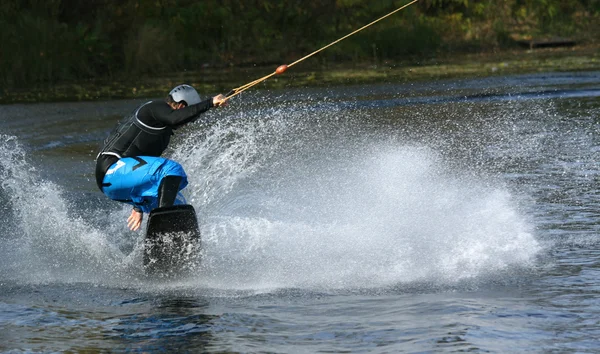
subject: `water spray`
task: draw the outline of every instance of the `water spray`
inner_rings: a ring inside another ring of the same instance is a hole
[[[262,82],[272,77],[273,76],[282,74],[289,68],[307,59],[324,50],[361,31],[386,18],[400,11],[417,2],[419,0],[414,0],[403,6],[352,32],[313,52],[303,57],[288,65],[285,64],[278,66],[274,72],[261,78],[257,79],[239,87],[232,89],[226,96],[225,101]]]

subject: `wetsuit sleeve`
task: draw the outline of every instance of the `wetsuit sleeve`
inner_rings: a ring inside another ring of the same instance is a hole
[[[212,98],[210,98],[197,104],[176,110],[172,109],[169,105],[163,102],[165,104],[153,104],[148,107],[153,118],[157,121],[169,126],[178,126],[195,121],[203,113],[213,107]]]

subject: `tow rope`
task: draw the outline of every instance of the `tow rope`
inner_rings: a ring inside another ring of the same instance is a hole
[[[275,72],[241,86],[233,89],[227,94],[225,100],[227,100],[260,83],[270,78],[275,75],[282,74],[289,68],[336,44],[349,37],[396,13],[417,2],[419,0],[414,0],[405,5],[354,31],[309,54],[287,65],[283,64],[276,68]]]

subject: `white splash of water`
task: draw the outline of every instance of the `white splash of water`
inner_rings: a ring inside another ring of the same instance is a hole
[[[196,280],[198,286],[251,289],[261,288],[304,287],[343,288],[350,287],[377,287],[416,281],[451,283],[496,273],[513,266],[530,266],[541,248],[509,192],[501,187],[488,187],[488,181],[477,181],[447,167],[441,157],[425,146],[373,140],[367,132],[357,132],[355,124],[325,117],[306,119],[306,112],[274,112],[269,118],[253,117],[211,127],[204,139],[192,133],[184,147],[192,141],[199,142],[192,150],[177,149],[175,156],[192,173],[190,187],[191,199],[200,213],[204,251],[203,268]]]
[[[2,265],[5,271],[3,278],[29,282],[89,282],[100,283],[120,278],[132,267],[130,256],[124,255],[114,243],[110,242],[110,226],[103,232],[91,225],[83,218],[90,215],[86,209],[79,214],[70,212],[68,203],[62,196],[62,189],[54,183],[42,179],[34,167],[27,160],[27,155],[16,137],[3,135],[0,138],[0,172],[2,180],[1,190],[10,210],[13,223],[5,232],[0,249],[3,258]]]

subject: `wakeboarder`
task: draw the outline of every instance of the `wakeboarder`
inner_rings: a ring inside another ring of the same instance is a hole
[[[192,86],[184,84],[172,89],[164,100],[151,100],[139,106],[128,116],[119,123],[104,141],[96,160],[96,182],[101,191],[112,200],[131,204],[133,209],[127,221],[130,229],[135,231],[140,228],[144,213],[149,213],[154,209],[186,203],[180,192],[188,183],[187,176],[182,166],[175,161],[161,157],[168,145],[174,130],[186,124],[196,121],[202,113],[226,103],[226,97],[220,94],[203,101]]]

